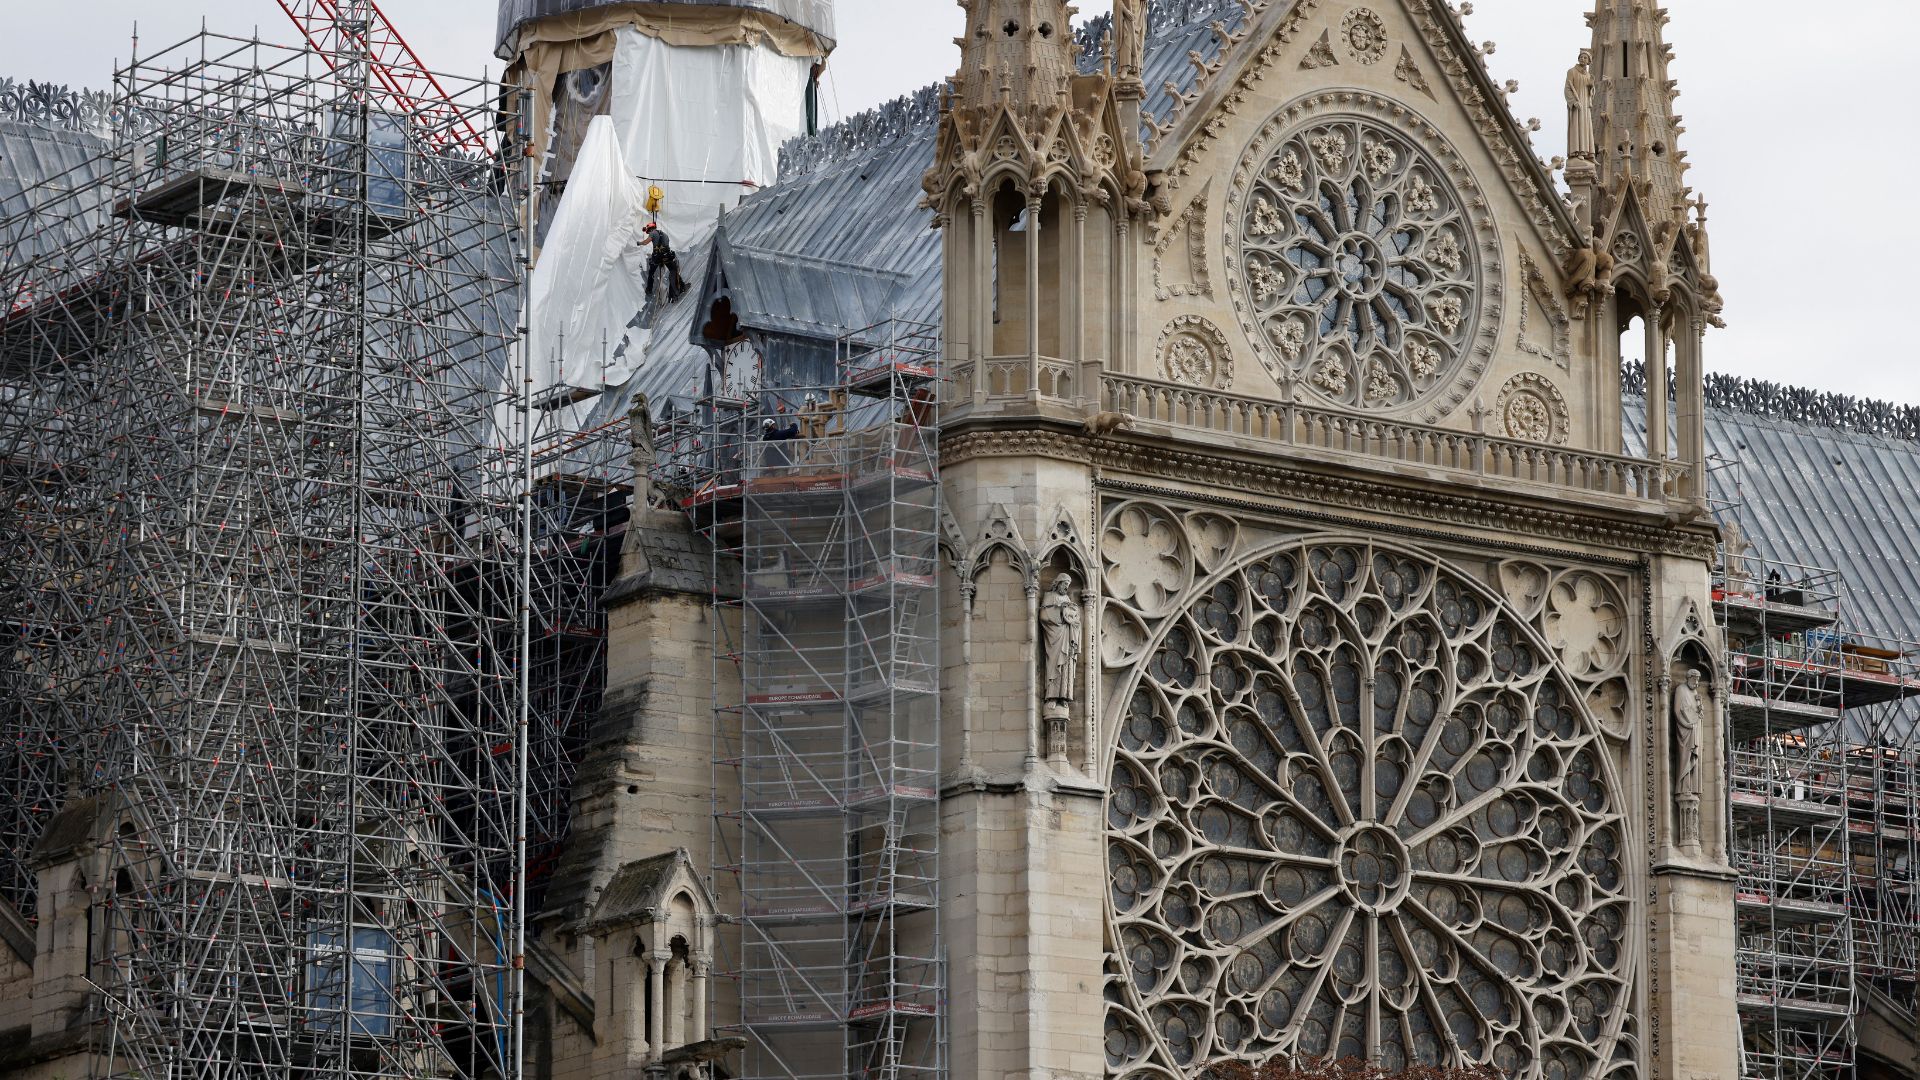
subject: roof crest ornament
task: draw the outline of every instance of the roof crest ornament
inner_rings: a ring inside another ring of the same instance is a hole
[[[1724,374],[1709,373],[1704,377],[1706,407],[1756,416],[1792,424],[1823,427],[1856,434],[1920,442],[1920,406],[1864,398]],[[1622,364],[1622,394],[1645,397],[1646,379],[1644,365],[1637,360]]]

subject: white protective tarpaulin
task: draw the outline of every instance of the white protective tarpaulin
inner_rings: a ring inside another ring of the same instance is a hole
[[[592,390],[624,383],[644,361],[653,331],[638,328],[637,317],[645,303],[645,267],[650,249],[639,246],[643,225],[654,219],[667,231],[689,279],[722,209],[735,205],[747,192],[776,180],[780,145],[803,130],[811,60],[753,46],[674,46],[627,26],[617,31],[609,115],[594,117],[579,149],[532,274],[530,323],[536,382],[543,391],[557,384]],[[666,194],[657,216],[645,210],[646,190],[654,184]]]
[[[692,251],[710,236],[719,211],[737,203],[749,190],[741,181],[764,187],[776,179],[780,146],[804,130],[806,93],[812,60],[783,56],[769,48],[749,46],[676,47],[627,27],[617,31],[610,110],[628,161],[643,182],[658,185],[666,195],[658,219],[680,252]]]
[[[648,333],[628,326],[643,306],[646,249],[639,245],[645,214],[646,187],[629,167],[612,118],[600,115],[589,125],[529,284],[531,342],[536,384],[593,388],[617,384],[630,377],[643,354]]]

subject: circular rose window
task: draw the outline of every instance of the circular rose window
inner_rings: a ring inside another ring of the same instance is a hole
[[[1107,1048],[1110,1075],[1131,1079],[1200,1077],[1211,1063],[1286,1055],[1372,1057],[1393,1070],[1415,1065],[1490,1063],[1506,1074],[1564,1079],[1633,1074],[1632,972],[1621,792],[1598,733],[1550,653],[1498,598],[1429,557],[1388,547],[1329,542],[1283,549],[1216,580],[1163,624],[1126,693],[1109,779],[1108,838],[1112,932]]]
[[[1474,219],[1433,155],[1413,138],[1381,122],[1360,117],[1336,116],[1305,122],[1272,138],[1258,139],[1241,171],[1246,181],[1230,202],[1229,245],[1238,255],[1234,286],[1243,301],[1243,320],[1276,377],[1294,380],[1310,394],[1344,407],[1376,411],[1429,406],[1440,412],[1451,410],[1457,380],[1485,366],[1469,364],[1483,314],[1484,281]]]

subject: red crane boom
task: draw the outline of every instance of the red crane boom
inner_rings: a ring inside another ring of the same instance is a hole
[[[411,118],[422,130],[428,144],[438,151],[459,149],[483,155],[489,152],[486,140],[467,114],[450,104],[450,96],[439,80],[422,62],[374,0],[277,0],[307,41],[332,68],[338,55],[359,52],[367,56],[373,93],[394,113]]]

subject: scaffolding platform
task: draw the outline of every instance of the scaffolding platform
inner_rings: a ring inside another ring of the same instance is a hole
[[[178,228],[198,226],[203,212],[219,205],[235,194],[262,192],[289,200],[304,199],[309,193],[303,186],[232,169],[200,164],[164,178],[146,190],[115,200],[112,213],[116,217]]]
[[[1728,698],[1728,718],[1735,742],[1747,742],[1775,735],[1787,734],[1838,721],[1840,717],[1839,707],[1829,707],[1787,697],[1769,697],[1755,693],[1740,693],[1737,688]]]
[[[1794,797],[1790,794],[1776,795],[1751,791],[1734,790],[1730,794],[1731,811],[1737,819],[1752,822],[1771,822],[1786,826],[1804,826],[1844,819],[1845,810],[1832,804]]]
[[[1832,626],[1839,620],[1839,614],[1835,609],[1806,602],[1802,591],[1776,592],[1771,599],[1767,594],[1731,593],[1715,590],[1715,601],[1720,605],[1730,629],[1759,632],[1763,627],[1772,633],[1792,633]]]
[[[1780,926],[1789,926],[1831,922],[1846,918],[1849,912],[1846,903],[1837,901],[1827,902],[1776,897],[1763,893],[1737,890],[1735,897],[1736,911],[1746,921],[1770,922]]]
[[[1858,1037],[1854,1014],[1870,994],[1920,982],[1920,947],[1913,886],[1916,851],[1913,728],[1902,705],[1920,692],[1909,646],[1869,643],[1849,624],[1846,582],[1831,571],[1742,557],[1722,559],[1739,571],[1715,584],[1716,610],[1729,647],[1730,858],[1736,868],[1736,982],[1743,1043],[1743,1076],[1756,1080],[1849,1080],[1854,1076]]]
[[[1852,1006],[1848,1003],[1818,1001],[1751,993],[1740,993],[1737,1004],[1741,1010],[1777,1015],[1782,1020],[1809,1022],[1829,1022],[1846,1020],[1852,1015]],[[1836,1056],[1832,1063],[1838,1065],[1847,1061]]]

